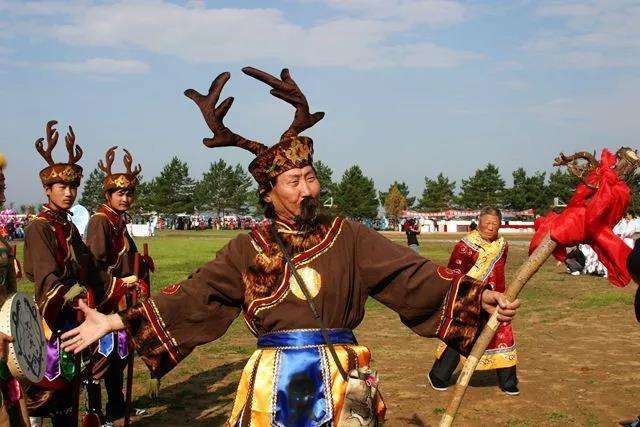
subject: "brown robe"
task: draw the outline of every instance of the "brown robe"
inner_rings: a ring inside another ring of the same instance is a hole
[[[371,296],[399,314],[401,321],[419,335],[440,338],[464,354],[468,353],[484,321],[481,308],[481,294],[485,287],[482,283],[439,266],[358,223],[337,218],[320,218],[317,228],[308,235],[298,234],[284,223],[276,223],[282,236],[294,254],[294,263],[314,296],[314,301],[327,328],[357,328],[364,316],[366,299]],[[196,347],[219,338],[241,312],[250,330],[257,336],[268,332],[317,327],[308,305],[283,261],[267,226],[260,226],[249,235],[239,235],[228,243],[216,256],[181,282],[167,287],[151,298],[120,314],[139,354],[153,372],[160,376],[169,371]]]
[[[102,290],[91,255],[74,224],[68,220],[66,212],[56,212],[44,206],[40,213],[27,226],[25,232],[24,257],[24,270],[27,278],[35,284],[35,300],[45,323],[51,334],[47,341],[58,340],[58,331],[68,329],[76,323],[76,311],[68,304],[64,303],[64,296],[73,284],[77,283],[85,287],[98,299],[102,298]],[[54,383],[57,388],[54,392],[45,380],[37,385],[30,386],[27,391],[27,402],[31,416],[45,416],[51,414],[68,414],[72,404],[71,383],[64,381],[59,377]]]
[[[122,278],[133,274],[134,259],[137,248],[126,227],[126,221],[124,215],[103,204],[90,219],[87,230],[87,245],[94,257],[101,280],[107,287],[112,283],[112,278],[117,277]],[[109,289],[104,289],[105,294]]]
[[[113,283],[113,278],[120,278],[129,276],[134,273],[134,260],[137,249],[135,243],[127,231],[126,225],[125,214],[117,212],[107,205],[103,204],[91,218],[88,224],[86,244],[94,257],[100,280],[104,285],[103,293],[108,299]],[[103,378],[110,370],[114,371],[113,375],[123,376],[120,372],[126,365],[127,359],[119,358],[118,341],[114,338],[114,350],[106,357],[100,354],[97,347],[92,357],[92,364],[91,368],[93,379],[97,381]],[[124,354],[128,353],[128,349],[124,350],[119,351]]]

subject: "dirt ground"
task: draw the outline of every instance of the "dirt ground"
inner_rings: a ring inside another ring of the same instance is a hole
[[[520,295],[524,305],[514,323],[519,357],[518,373],[521,395],[513,397],[500,393],[494,372],[475,373],[455,424],[461,426],[613,425],[621,418],[640,414],[640,345],[640,327],[635,320],[631,306],[635,284],[619,290],[600,278],[568,275],[552,261],[548,261]],[[221,340],[198,349],[164,379],[159,399],[153,402],[145,397],[146,369],[139,360],[136,366],[135,405],[148,408],[148,414],[135,420],[137,426],[222,425],[231,409],[237,381],[244,364],[255,347],[255,341],[241,322],[236,322]],[[434,391],[428,386],[425,375],[432,365],[437,341],[416,336],[400,323],[396,314],[372,300],[364,321],[356,331],[358,340],[372,349],[375,368],[380,372],[383,395],[388,406],[388,426],[436,426],[452,394],[452,388],[445,392]],[[444,264],[457,236],[438,235],[422,239],[421,253]],[[528,236],[510,236],[508,279],[525,259]],[[402,243],[401,234],[388,234],[390,238]]]

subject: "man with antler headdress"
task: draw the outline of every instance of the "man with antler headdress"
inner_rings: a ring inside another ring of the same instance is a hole
[[[30,222],[25,231],[24,264],[26,275],[35,285],[35,300],[42,316],[47,344],[47,365],[44,379],[36,385],[30,386],[27,391],[29,414],[35,418],[50,416],[54,426],[70,426],[76,423],[72,408],[78,396],[73,391],[72,383],[78,380],[78,364],[72,355],[61,351],[59,338],[61,333],[77,325],[77,316],[74,306],[80,297],[91,296],[101,298],[99,286],[94,289],[97,294],[87,294],[87,288],[92,287],[99,279],[95,274],[91,253],[85,245],[76,227],[69,219],[69,210],[75,201],[82,174],[82,167],[77,164],[82,155],[82,149],[76,144],[73,130],[70,126],[64,141],[69,155],[67,162],[57,163],[53,160],[52,152],[58,141],[58,132],[54,127],[58,122],[51,120],[46,125],[47,146],[45,150],[42,137],[36,141],[36,148],[48,164],[39,174],[48,201],[34,220]]]
[[[12,338],[0,331],[0,426],[25,427],[29,426],[27,410],[22,388],[17,379],[12,376],[6,363],[6,349]],[[15,253],[11,246],[0,235],[0,307],[9,296],[17,291],[16,264]],[[5,202],[5,182],[4,169],[7,163],[4,155],[0,152],[0,206]]]
[[[289,426],[352,425],[375,425],[384,418],[385,407],[377,391],[377,378],[368,366],[372,358],[368,348],[357,344],[352,330],[363,320],[367,298],[371,296],[399,313],[402,322],[420,335],[440,338],[465,355],[483,322],[482,310],[499,311],[501,321],[509,321],[519,303],[510,303],[480,282],[435,265],[408,248],[396,244],[357,222],[317,214],[319,185],[313,165],[313,140],[300,134],[323,118],[323,113],[310,113],[306,98],[286,69],[281,72],[280,79],[248,66],[242,72],[271,86],[273,95],[293,105],[296,110],[293,122],[277,144],[270,147],[241,137],[222,123],[233,101],[230,97],[216,105],[223,87],[231,75],[223,73],[214,80],[207,96],[190,89],[184,93],[197,104],[214,136],[203,141],[207,147],[235,146],[246,149],[256,156],[248,168],[258,183],[258,189],[268,222],[254,228],[250,234],[237,236],[210,261],[184,280],[169,286],[147,300],[116,315],[105,316],[81,304],[88,319],[79,327],[64,335],[66,349],[78,351],[107,332],[126,328],[139,354],[152,371],[159,375],[167,373],[197,346],[221,337],[241,311],[248,327],[258,338],[258,348],[243,372],[228,426],[285,425]]]
[[[96,303],[102,312],[113,313],[126,308],[130,301],[128,293],[141,292],[140,298],[148,296],[148,289],[142,289],[132,284],[130,280],[120,280],[134,275],[134,261],[137,250],[136,244],[127,231],[127,212],[131,207],[135,199],[135,190],[138,184],[141,168],[139,164],[132,168],[133,159],[128,150],[124,149],[125,172],[117,173],[112,171],[117,145],[107,150],[104,163],[101,159],[98,165],[105,174],[103,185],[105,201],[89,221],[87,232],[87,244],[95,259],[102,283],[109,286],[104,290],[105,300]],[[123,417],[125,410],[125,401],[123,391],[123,372],[129,357],[129,346],[125,330],[103,336],[98,344],[92,365],[92,378],[88,380],[88,410],[99,415],[100,419],[110,422]],[[105,413],[102,413],[99,380],[104,379],[107,398]],[[145,257],[144,262],[145,266],[153,267],[150,258]],[[142,279],[147,276],[139,273]]]

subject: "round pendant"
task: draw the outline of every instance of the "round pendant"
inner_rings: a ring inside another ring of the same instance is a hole
[[[310,267],[302,267],[297,270],[312,298],[315,298],[319,292],[322,284],[320,274],[314,269]],[[289,279],[289,284],[291,292],[299,299],[306,300],[305,296],[296,279],[292,274]]]

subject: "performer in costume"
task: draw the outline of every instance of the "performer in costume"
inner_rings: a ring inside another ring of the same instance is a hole
[[[103,182],[103,188],[106,200],[89,221],[87,232],[87,245],[95,259],[98,271],[101,276],[101,283],[109,285],[110,289],[104,289],[105,300],[97,303],[102,312],[116,312],[128,306],[128,295],[124,295],[116,302],[112,296],[114,289],[114,278],[126,278],[134,274],[134,260],[137,248],[126,227],[127,222],[126,213],[131,207],[134,201],[136,187],[139,182],[138,175],[142,170],[139,164],[132,170],[132,155],[125,149],[124,163],[127,171],[123,173],[112,173],[116,147],[111,147],[106,153],[106,166],[101,160],[98,165],[106,175]],[[129,358],[129,345],[126,332],[124,330],[102,336],[94,351],[92,367],[92,379],[87,379],[88,405],[90,411],[99,415],[100,419],[111,422],[124,416],[125,408],[125,398],[123,392],[123,373]],[[105,413],[102,413],[100,386],[100,379],[104,379],[107,398]],[[145,259],[143,264],[150,265],[150,259]],[[131,286],[130,291],[135,292],[137,288]]]
[[[37,425],[41,423],[41,417],[50,416],[54,426],[72,426],[77,422],[72,415],[73,398],[72,384],[78,374],[73,355],[60,350],[60,333],[77,326],[76,311],[73,307],[79,297],[88,295],[85,287],[97,283],[92,257],[75,226],[68,218],[68,211],[74,203],[82,175],[82,169],[77,163],[82,155],[82,150],[75,142],[75,136],[70,126],[65,139],[69,157],[67,163],[55,163],[51,153],[58,141],[58,132],[54,127],[57,121],[49,121],[46,126],[47,148],[43,149],[43,138],[36,140],[36,148],[49,165],[39,173],[48,201],[39,213],[29,224],[25,230],[24,267],[27,278],[34,282],[36,303],[42,316],[47,344],[47,366],[44,379],[38,384],[29,386],[26,391],[29,414],[32,418],[32,424]],[[98,298],[100,289],[96,288]]]
[[[12,376],[6,363],[5,350],[12,339],[0,331],[0,426],[19,427],[29,427],[29,420],[23,391],[17,379]],[[7,297],[17,291],[17,283],[15,265],[15,256],[9,244],[0,236],[0,307],[4,303]],[[4,155],[0,152],[0,205],[5,202],[5,184],[4,169],[7,163]]]
[[[501,213],[498,209],[487,207],[482,210],[479,217],[479,228],[471,232],[455,245],[449,261],[448,267],[457,273],[465,274],[487,284],[494,290],[500,292],[505,292],[505,270],[508,252],[508,245],[505,239],[497,234],[502,221]],[[500,387],[503,392],[509,395],[518,395],[516,370],[517,356],[513,332],[511,325],[500,325],[491,343],[478,364],[476,370],[496,370]],[[428,379],[432,387],[437,390],[442,391],[447,389],[452,375],[460,360],[460,354],[442,342],[436,350],[436,360],[428,375]]]
[[[370,295],[400,314],[401,321],[422,336],[438,336],[465,355],[483,323],[482,308],[491,311],[500,303],[501,320],[508,322],[520,303],[505,301],[503,296],[476,280],[435,265],[405,246],[400,246],[358,223],[340,218],[315,215],[320,188],[312,165],[313,141],[298,134],[322,119],[323,113],[310,113],[306,99],[285,68],[280,79],[247,66],[243,72],[272,86],[272,94],[292,104],[296,109],[294,121],[279,142],[271,147],[243,138],[224,126],[222,121],[233,101],[230,97],[215,106],[230,73],[222,73],[214,81],[206,97],[190,89],[184,93],[198,104],[215,137],[203,141],[208,147],[237,146],[248,150],[257,156],[248,168],[258,183],[260,196],[270,221],[234,238],[214,258],[181,282],[169,286],[140,304],[117,314],[105,316],[81,303],[80,308],[88,315],[82,325],[64,335],[66,349],[78,351],[107,332],[126,328],[139,354],[153,372],[162,375],[171,370],[197,346],[221,337],[241,311],[248,328],[258,337],[258,348],[243,370],[228,426],[305,426],[340,425],[343,419],[357,414],[341,411],[352,406],[345,398],[347,383],[339,373],[331,351],[318,328],[305,293],[310,297],[328,331],[328,339],[333,345],[342,370],[368,367],[371,360],[370,350],[356,341],[352,331],[363,319],[366,301]],[[377,393],[369,397],[367,419],[383,419],[386,410]],[[294,277],[277,240],[282,240],[305,287]]]

